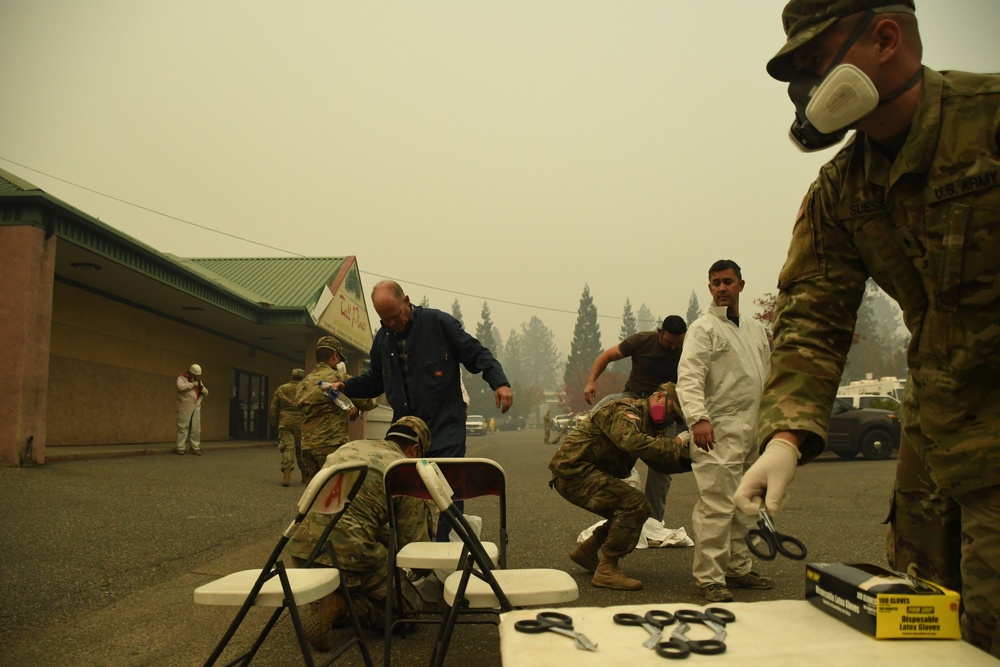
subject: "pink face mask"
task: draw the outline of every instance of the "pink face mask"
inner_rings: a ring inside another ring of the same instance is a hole
[[[657,424],[661,424],[665,422],[667,413],[667,408],[665,404],[650,404],[650,416],[653,422]]]

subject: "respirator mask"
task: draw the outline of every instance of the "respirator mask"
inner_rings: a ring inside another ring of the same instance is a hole
[[[344,361],[339,361],[336,367],[336,370],[342,374],[346,374],[347,372],[346,365]]]
[[[667,411],[667,406],[664,404],[651,404],[649,408],[650,417],[654,424],[661,425],[666,421]]]
[[[789,131],[791,139],[802,152],[811,152],[827,148],[842,141],[851,127],[878,107],[910,89],[921,80],[923,71],[920,67],[912,78],[897,91],[881,99],[871,79],[857,67],[840,62],[875,18],[877,12],[869,11],[866,16],[854,29],[833,59],[826,75],[822,77],[806,71],[795,72],[789,83],[788,94],[796,109],[796,117]]]

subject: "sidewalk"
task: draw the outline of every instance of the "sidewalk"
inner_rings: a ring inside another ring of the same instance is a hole
[[[176,446],[174,442],[156,443],[49,446],[45,447],[45,463],[79,460],[172,454]],[[213,451],[250,448],[277,448],[276,442],[264,440],[226,440],[222,441],[206,441],[201,443],[201,450],[207,454]]]

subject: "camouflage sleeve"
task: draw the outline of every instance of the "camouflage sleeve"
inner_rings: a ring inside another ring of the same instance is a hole
[[[275,429],[278,425],[280,410],[279,391],[275,391],[270,404],[268,413],[270,426]]]
[[[411,542],[429,541],[429,516],[426,503],[421,499],[409,497],[400,497],[394,499],[397,522],[397,531],[398,549]]]
[[[300,407],[309,405],[326,403],[330,401],[316,383],[316,378],[310,375],[298,386],[296,396],[296,405]]]
[[[612,441],[625,452],[642,460],[659,472],[669,473],[690,471],[690,461],[687,457],[687,446],[676,446],[673,438],[652,436],[643,430],[644,414],[628,404],[619,405],[601,427]]]
[[[866,288],[867,272],[848,232],[838,221],[824,194],[836,192],[832,179],[834,167],[827,164],[805,198],[794,226],[788,257],[780,273],[773,329],[774,341],[770,374],[763,393],[758,425],[758,436],[762,446],[778,431],[801,430],[809,433],[802,445],[803,463],[815,457],[824,447],[832,405],[852,340],[858,311]]]
[[[352,403],[362,412],[372,410],[379,406],[377,400],[368,398],[351,398]]]

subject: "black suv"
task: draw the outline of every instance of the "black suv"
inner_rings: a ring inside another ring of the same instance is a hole
[[[828,440],[826,449],[845,459],[852,459],[860,452],[865,459],[874,460],[883,460],[889,458],[898,445],[900,437],[900,423],[898,415],[895,411],[870,408],[854,408],[849,400],[835,398],[829,428]]]

